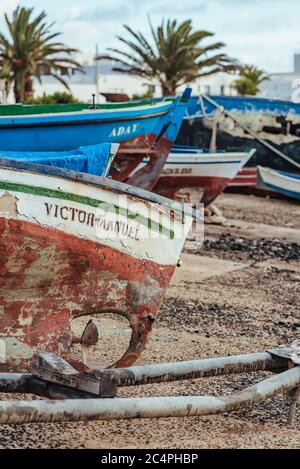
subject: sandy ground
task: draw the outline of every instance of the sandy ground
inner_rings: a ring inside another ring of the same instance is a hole
[[[272,347],[287,346],[300,336],[299,294],[300,288],[300,266],[299,259],[284,261],[275,253],[255,258],[244,251],[201,248],[191,235],[185,247],[182,266],[175,274],[150,341],[139,363],[153,363],[264,351]],[[281,396],[247,410],[222,416],[65,424],[6,426],[0,427],[0,448],[234,448],[300,448],[300,409],[293,429],[286,426],[288,401],[286,396]],[[217,204],[227,219],[224,225],[207,224],[205,228],[205,239],[213,241],[228,233],[233,237],[257,240],[264,238],[271,242],[274,238],[287,245],[300,243],[300,205],[289,202],[228,194],[219,198]],[[266,377],[268,373],[253,374],[120,389],[119,396],[131,396],[228,394]],[[108,317],[96,318],[100,333],[100,343],[88,352],[91,359],[106,362],[119,356],[128,342],[130,332],[126,323],[121,320]],[[78,332],[84,325],[78,321],[73,328]],[[74,351],[80,356],[80,349]],[[2,395],[3,400],[10,397]]]

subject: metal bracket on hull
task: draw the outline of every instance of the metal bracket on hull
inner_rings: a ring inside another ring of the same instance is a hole
[[[106,369],[79,372],[65,360],[53,353],[39,353],[34,356],[33,361],[32,376],[39,378],[52,383],[92,394],[99,397],[114,397],[116,394],[116,386],[112,375]]]

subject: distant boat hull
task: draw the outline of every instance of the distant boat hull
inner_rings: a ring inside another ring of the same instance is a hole
[[[153,190],[155,192],[169,198],[175,198],[179,190],[184,189],[193,188],[202,189],[203,193],[200,202],[207,206],[221,193],[253,154],[253,151],[246,153],[204,153],[200,151],[183,149],[181,151],[179,146],[174,153],[170,154],[159,179]]]
[[[243,124],[248,127],[262,138],[280,149],[284,153],[300,163],[300,105],[296,103],[252,97],[212,96],[215,101]],[[244,131],[229,118],[223,115],[218,120],[219,124],[217,138],[217,147],[230,152],[237,151],[248,151],[250,147],[256,149],[256,153],[247,164],[248,167],[265,166],[284,171],[293,172],[293,166],[263,146]],[[193,96],[189,101],[188,112],[178,136],[177,143],[184,145],[191,145],[205,148],[209,148],[212,130],[212,119],[215,113],[214,107],[204,99]]]
[[[255,167],[243,167],[237,174],[234,179],[230,181],[227,188],[230,190],[231,189],[249,189],[249,190],[257,188],[257,168]]]
[[[259,188],[275,192],[283,195],[287,197],[295,199],[300,200],[300,174],[297,175],[293,174],[285,173],[267,168],[258,166],[258,171],[257,184]]]

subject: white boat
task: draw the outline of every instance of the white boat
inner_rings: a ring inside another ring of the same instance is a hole
[[[257,184],[259,188],[265,189],[277,192],[286,196],[300,200],[300,174],[292,174],[260,166],[257,167],[258,171]]]
[[[201,149],[188,147],[180,147],[178,146],[173,148],[171,153],[164,167],[159,180],[155,186],[153,191],[166,197],[175,198],[176,194],[180,189],[191,188],[203,189],[203,193],[200,202],[207,206],[220,194],[235,177],[241,169],[254,154],[255,150],[247,152],[220,152],[212,153],[206,152]],[[146,165],[146,160],[142,162]]]

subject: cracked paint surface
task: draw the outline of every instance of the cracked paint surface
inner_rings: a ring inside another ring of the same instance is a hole
[[[18,199],[10,194],[9,192],[5,192],[0,191],[0,217],[1,215],[12,216],[17,216],[18,212],[17,205]]]
[[[143,350],[172,275],[186,235],[193,219],[174,215],[170,209],[158,207],[137,197],[130,197],[101,187],[34,173],[1,167],[0,178],[0,340],[10,343],[15,340],[14,346],[7,347],[10,351],[5,362],[0,364],[0,371],[31,371],[31,355],[37,350],[57,353],[68,359],[73,338],[70,326],[72,319],[80,316],[104,313],[115,313],[126,317],[130,322],[132,333],[129,347],[114,366],[130,366],[139,356]],[[121,236],[113,236],[116,225],[112,225],[112,207],[117,207],[118,219],[124,230]],[[96,226],[99,206],[104,213],[107,227]],[[128,201],[133,205],[126,209]]]
[[[5,364],[0,364],[0,371],[30,371],[32,354],[34,350],[52,351],[61,354],[68,354],[72,339],[70,321],[75,317],[110,312],[124,315],[129,318],[134,333],[126,356],[117,364],[127,366],[135,361],[143,349],[152,325],[164,296],[164,292],[173,273],[174,266],[160,266],[150,261],[142,261],[107,247],[26,222],[0,218],[0,314],[0,337],[6,341],[14,337],[18,346],[12,348]]]

